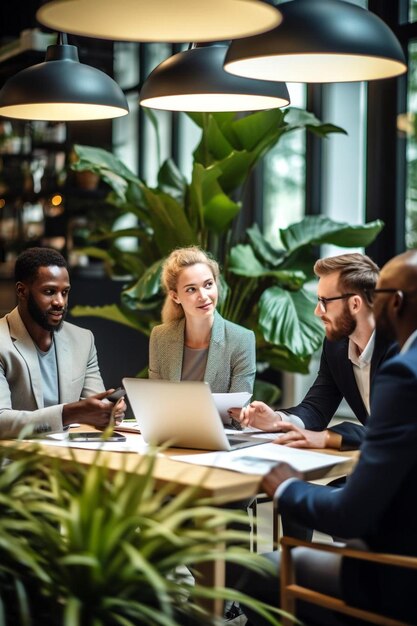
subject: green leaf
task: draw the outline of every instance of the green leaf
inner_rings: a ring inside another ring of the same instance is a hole
[[[123,291],[122,298],[123,303],[131,308],[131,301],[137,302],[139,301],[150,300],[161,293],[161,277],[162,267],[165,259],[160,259],[150,266],[133,286]]]
[[[265,340],[279,346],[284,346],[296,356],[307,357],[316,351],[321,345],[324,331],[320,321],[314,314],[316,302],[304,288],[294,292],[290,292],[275,286],[263,292],[259,304],[259,324]]]
[[[157,161],[159,165],[161,162],[161,143],[159,131],[158,119],[154,111],[147,107],[143,107],[143,112],[150,122],[154,129],[156,137]]]
[[[193,227],[196,231],[205,229],[204,210],[204,204],[210,201],[211,197],[221,191],[219,186],[217,180],[221,172],[217,166],[213,166],[205,168],[201,163],[194,163],[191,183],[189,189],[188,217]]]
[[[311,355],[304,357],[295,355],[289,350],[283,346],[276,346],[272,344],[267,344],[257,350],[257,357],[260,362],[265,361],[273,370],[304,374],[309,374],[309,366],[311,359]]]
[[[109,185],[120,198],[124,198],[126,191],[128,181],[140,186],[141,182],[130,169],[125,166],[122,161],[115,157],[112,153],[100,148],[75,144],[74,150],[79,160],[71,165],[71,169],[78,171],[90,170],[100,175],[103,180]]]
[[[238,275],[244,276],[259,277],[265,275],[269,269],[262,265],[256,257],[252,247],[247,244],[239,244],[231,249],[229,257],[229,271]]]
[[[86,306],[78,305],[72,308],[70,312],[73,317],[81,317],[85,316],[96,317],[109,320],[129,327],[149,335],[149,331],[145,325],[143,325],[135,315],[122,310],[117,304],[111,304],[113,305],[95,306]]]
[[[230,252],[229,267],[229,271],[238,275],[255,278],[268,277],[273,277],[279,283],[289,289],[295,290],[299,289],[305,283],[306,277],[303,272],[297,271],[271,269],[262,265],[255,256],[253,249],[250,245],[243,245],[241,244],[234,247]]]
[[[371,243],[382,229],[384,225],[382,221],[378,220],[362,225],[353,226],[347,223],[334,221],[329,218],[322,216],[307,216],[300,222],[291,225],[285,229],[280,229],[280,233],[281,239],[286,249],[293,251],[297,248],[309,245],[332,244],[347,247],[366,247]]]
[[[280,134],[284,118],[283,112],[278,108],[265,111],[256,112],[243,117],[233,122],[230,126],[230,130],[228,133],[229,140],[237,150],[245,150],[248,152],[257,151],[259,145],[277,138]]]
[[[219,193],[213,195],[210,199],[204,206],[204,218],[206,226],[219,234],[225,231],[239,212],[241,205],[242,204],[233,202],[227,195],[221,192],[219,187]]]
[[[221,170],[221,174],[218,180],[223,190],[227,193],[231,193],[244,184],[252,167],[255,165],[256,157],[253,153],[249,153],[245,151],[238,151],[234,150],[224,159],[216,163],[217,167]]]
[[[252,227],[247,229],[246,233],[254,250],[254,253],[264,262],[272,266],[273,267],[280,263],[286,251],[274,248],[265,238],[261,232],[258,225],[255,223]]]
[[[186,180],[177,167],[172,159],[167,159],[163,164],[158,173],[158,185],[160,190],[167,194],[171,194],[179,203],[184,202],[184,198],[187,184]]]
[[[233,148],[231,144],[227,140],[219,128],[217,121],[213,115],[209,115],[208,122],[200,143],[193,153],[194,161],[201,164],[205,167],[208,167],[212,162],[224,159],[232,152]]]
[[[229,123],[235,118],[236,114],[235,112],[226,112],[214,113],[210,114],[197,112],[187,112],[186,114],[199,128],[204,129],[208,122],[207,118],[210,116],[214,118],[219,126],[224,122]]]
[[[150,217],[154,231],[155,242],[161,255],[165,256],[171,252],[175,247],[187,246],[196,243],[197,238],[196,234],[191,227],[183,208],[175,199],[166,194],[160,193],[154,193],[150,189],[146,189],[144,193],[150,212]]]
[[[292,131],[297,129],[308,128],[311,132],[325,138],[330,133],[337,133],[348,134],[343,128],[328,123],[324,123],[320,120],[312,113],[305,110],[294,107],[290,107],[285,113],[286,132]]]
[[[138,178],[131,171],[121,160],[114,156],[114,154],[104,149],[90,146],[75,144],[74,147],[74,151],[78,157],[80,159],[72,165],[72,169],[78,171],[84,169],[90,169],[99,173],[103,170],[106,170],[123,178],[140,182]]]

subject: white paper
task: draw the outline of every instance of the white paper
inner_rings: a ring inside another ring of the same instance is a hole
[[[128,420],[123,420],[120,424],[115,425],[115,431],[118,432],[125,433],[129,433],[136,432],[140,434],[140,428],[137,422],[136,421]]]
[[[176,460],[189,463],[226,469],[252,474],[266,474],[277,462],[286,462],[300,472],[304,472],[336,465],[349,460],[349,457],[345,457],[292,448],[272,443],[263,444],[227,452],[214,452],[184,455],[170,457]]]
[[[252,396],[249,392],[235,392],[233,393],[212,393],[213,398],[217,409],[219,413],[223,420],[230,420],[230,417],[227,411],[231,408],[240,408],[246,405]]]
[[[250,436],[251,438],[272,441],[274,441],[284,435],[286,433],[280,432],[275,432],[273,433],[250,427],[246,427],[241,431],[236,431],[236,429],[228,428],[226,427],[224,430],[227,435],[241,435]]]

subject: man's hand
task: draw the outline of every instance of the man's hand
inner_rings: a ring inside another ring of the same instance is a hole
[[[240,409],[233,408],[229,410],[229,414],[243,426],[251,426],[262,430],[271,431],[279,430],[277,426],[281,419],[268,405],[260,401],[255,401]]]
[[[111,413],[111,419],[114,420],[114,421],[116,425],[120,423],[123,420],[125,413],[127,407],[123,397],[120,397],[113,405],[113,407]]]
[[[109,390],[76,402],[63,405],[62,417],[64,426],[76,422],[83,424],[89,424],[99,429],[105,429],[110,423],[113,418],[117,421],[123,419],[124,413],[126,406],[123,400],[118,400],[116,412],[114,410],[114,404],[105,400],[106,397],[111,394],[113,390]]]
[[[279,463],[266,475],[264,477],[261,484],[262,490],[272,497],[279,485],[289,478],[293,478],[302,479],[303,477],[301,473],[297,471],[290,465],[286,463]]]
[[[341,441],[341,436],[335,433],[331,433],[327,430],[318,432],[300,428],[288,422],[279,422],[279,430],[284,433],[273,442],[278,444],[296,448],[316,448],[320,449],[332,447],[339,449]]]

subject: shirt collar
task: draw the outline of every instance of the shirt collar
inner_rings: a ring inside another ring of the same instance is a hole
[[[371,361],[374,349],[375,343],[375,329],[371,335],[366,346],[360,355],[358,355],[357,350],[357,345],[349,337],[348,356],[349,360],[355,365],[361,368],[365,367],[369,365]]]
[[[408,351],[411,346],[416,338],[417,338],[417,328],[408,338],[404,344],[400,352],[402,354]]]

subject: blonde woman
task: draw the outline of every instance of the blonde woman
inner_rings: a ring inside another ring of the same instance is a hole
[[[223,319],[216,309],[219,290],[219,267],[216,261],[196,246],[175,249],[164,263],[161,280],[166,296],[162,312],[162,324],[154,328],[150,338],[149,377],[176,381],[183,380],[203,380],[209,383],[213,393],[238,392],[246,391],[252,393],[256,368],[255,345],[255,337],[252,331]]]

